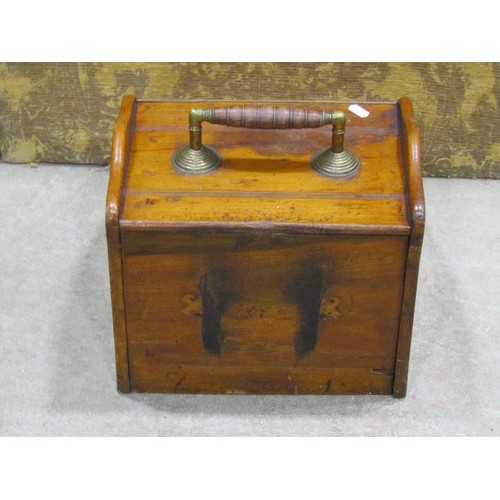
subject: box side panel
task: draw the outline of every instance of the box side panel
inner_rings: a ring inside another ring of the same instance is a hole
[[[420,130],[414,118],[413,106],[409,98],[405,97],[398,101],[401,117],[401,132],[402,154],[405,169],[404,171],[407,188],[409,216],[411,227],[406,268],[401,320],[397,352],[393,393],[395,397],[405,397],[407,390],[407,384],[412,333],[417,289],[420,258],[423,241],[425,221],[425,203],[422,178]]]
[[[128,163],[134,117],[135,99],[133,95],[126,95],[123,99],[118,119],[114,130],[109,182],[108,186],[105,212],[111,299],[112,306],[117,380],[117,388],[122,392],[128,392],[130,387],[126,332],[125,311],[123,285],[123,276],[119,218],[122,208],[123,181]]]
[[[148,240],[148,233],[124,233],[122,239],[127,330],[132,390],[152,392],[317,394],[324,393],[391,393],[401,308],[402,286],[408,238],[401,236],[343,236],[270,234],[162,234]]]

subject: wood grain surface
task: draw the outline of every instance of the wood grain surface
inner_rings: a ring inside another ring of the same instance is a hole
[[[371,113],[365,119],[350,113],[346,103],[278,103],[310,110],[344,111],[348,115],[345,146],[362,158],[361,172],[351,180],[320,177],[310,166],[312,154],[331,145],[331,128],[294,130],[242,129],[203,123],[203,142],[215,148],[223,158],[220,168],[211,174],[192,176],[177,173],[170,164],[173,153],[188,142],[188,114],[191,107],[225,106],[220,102],[138,102],[126,96],[116,128],[107,205],[107,226],[119,390],[146,392],[322,394],[384,394],[405,395],[419,259],[423,233],[424,205],[420,165],[419,137],[410,100],[402,99],[399,103],[361,104]]]
[[[149,241],[149,233],[140,233],[124,239],[124,276],[132,386],[138,391],[183,392],[218,392],[217,387],[225,387],[225,392],[323,393],[330,378],[329,393],[359,392],[390,393],[400,318],[404,271],[408,238],[403,236],[382,236],[272,235],[223,234],[163,235],[146,254],[137,247],[139,236]],[[217,289],[210,289],[212,308],[222,303],[219,330],[212,335],[223,337],[218,353],[205,347],[203,339],[203,288],[207,275]],[[299,377],[292,383],[282,384],[282,376],[289,369]],[[362,386],[357,388],[350,381],[353,376]],[[262,374],[254,379],[255,371]]]
[[[211,113],[210,123],[219,124],[235,127],[263,129],[290,129],[313,128],[323,127],[323,110],[312,110],[301,107],[269,106],[256,105],[248,106],[235,106],[213,107]]]
[[[393,393],[395,397],[405,397],[407,390],[407,385],[413,322],[416,297],[421,250],[423,242],[425,219],[425,204],[422,177],[420,133],[418,126],[414,118],[413,106],[410,99],[402,98],[399,102],[401,113],[403,149],[403,156],[408,187],[409,207],[412,228],[409,243],[405,277],[404,294],[396,361]]]
[[[190,102],[150,103],[138,103],[134,134],[125,184],[124,206],[120,224],[124,230],[142,230],[168,228],[179,225],[199,227],[204,224],[222,225],[226,229],[265,224],[292,231],[329,232],[345,232],[346,226],[357,226],[366,233],[409,234],[404,180],[402,170],[396,104],[365,105],[371,114],[363,120],[347,110],[347,104],[329,104],[326,108],[348,112],[345,145],[362,158],[361,172],[353,179],[327,179],[311,169],[310,160],[315,152],[328,148],[331,143],[331,128],[277,131],[271,130],[238,129],[210,124],[203,124],[203,142],[217,149],[223,159],[220,169],[209,174],[195,176],[179,174],[171,166],[171,154],[188,142],[188,114],[191,107],[219,106],[224,103]],[[281,103],[287,105],[313,109],[325,109],[325,103]]]
[[[110,173],[106,203],[106,227],[111,296],[113,315],[114,335],[116,359],[117,383],[118,389],[122,392],[128,392],[130,389],[124,300],[123,295],[122,261],[119,220],[122,203],[123,180],[126,167],[128,163],[128,157],[131,141],[131,132],[133,127],[135,100],[133,96],[126,96],[123,100],[119,116],[114,131],[112,147],[112,157],[110,167]]]

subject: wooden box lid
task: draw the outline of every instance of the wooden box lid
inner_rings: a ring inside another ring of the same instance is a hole
[[[404,150],[406,129],[400,103],[360,103],[370,114],[364,119],[348,110],[349,103],[301,102],[258,103],[345,112],[347,118],[345,146],[361,158],[361,170],[353,179],[339,179],[324,177],[312,169],[310,164],[313,154],[328,147],[331,142],[331,126],[314,129],[284,130],[260,130],[235,128],[203,123],[203,143],[215,148],[223,159],[217,171],[202,175],[187,175],[176,172],[171,163],[173,152],[189,142],[188,115],[192,107],[226,106],[244,103],[185,101],[160,102],[135,100],[133,96],[125,96],[115,132],[112,171],[122,162],[122,189],[119,195],[119,225],[121,231],[194,229],[225,230],[274,230],[298,233],[391,234],[410,234],[411,226],[407,181],[408,174]],[[413,111],[408,103],[408,114]],[[128,153],[123,153],[126,142]]]

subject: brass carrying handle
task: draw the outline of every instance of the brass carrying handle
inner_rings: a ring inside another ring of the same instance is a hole
[[[237,127],[257,129],[294,129],[319,128],[329,124],[333,125],[331,147],[315,156],[312,161],[313,168],[325,175],[332,177],[344,177],[354,175],[359,169],[360,163],[358,158],[344,148],[344,141],[346,118],[343,111],[325,111],[273,106],[230,106],[211,108],[192,108],[189,114],[189,128],[190,140],[189,144],[175,153],[172,160],[174,167],[181,173],[197,174],[210,172],[219,166],[221,160],[218,154],[211,148],[202,143],[202,122]]]
[[[333,152],[342,152],[344,147],[345,120],[345,114],[340,111],[331,112],[279,107],[243,106],[230,106],[232,107],[209,108],[205,109],[197,108],[192,109],[189,114],[190,145],[191,149],[198,150],[202,147],[201,136],[201,124],[204,120],[209,123],[237,127],[255,129],[296,129],[319,128],[329,124],[333,124],[332,147]]]

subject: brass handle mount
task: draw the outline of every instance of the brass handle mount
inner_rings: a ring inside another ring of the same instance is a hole
[[[311,160],[312,167],[319,173],[329,177],[352,177],[360,170],[360,161],[358,157],[344,147],[345,125],[346,121],[345,114],[340,111],[325,111],[273,106],[231,106],[229,107],[203,108],[192,108],[189,114],[189,127],[190,143],[176,151],[172,158],[173,167],[180,173],[189,174],[203,174],[213,171],[220,165],[221,159],[217,152],[212,148],[202,143],[202,122],[237,127],[259,129],[293,129],[316,128],[331,124],[333,126],[331,146],[327,149],[316,153]]]

